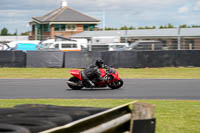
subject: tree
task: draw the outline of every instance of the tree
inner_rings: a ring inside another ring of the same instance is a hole
[[[105,30],[119,30],[116,28],[106,27]]]
[[[135,30],[136,28],[132,26],[127,29],[131,30]]]
[[[24,32],[20,34],[23,36],[28,36],[29,34],[29,32]]]
[[[168,28],[176,28],[171,24],[169,23],[167,27]]]
[[[164,27],[162,25],[158,28],[163,29]]]
[[[192,28],[200,28],[200,25],[192,25]]]
[[[152,29],[156,29],[156,26],[153,26]]]
[[[143,27],[138,27],[138,29],[146,29]]]
[[[128,27],[126,26],[124,26],[119,29],[121,30],[128,30]]]
[[[164,25],[163,27],[162,25],[158,28],[162,29],[173,28],[176,28],[171,24],[169,23],[168,25]]]
[[[178,26],[181,28],[188,28],[190,27],[185,24]]]
[[[8,35],[8,29],[4,27],[1,31],[1,35],[5,36]]]

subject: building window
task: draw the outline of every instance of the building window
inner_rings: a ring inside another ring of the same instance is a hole
[[[84,31],[93,31],[95,27],[95,25],[91,24],[85,24],[84,27]]]
[[[55,48],[59,48],[59,44],[55,44]]]
[[[66,31],[75,31],[76,29],[76,25],[67,24],[66,27]]]
[[[77,48],[77,44],[62,44],[62,48]]]
[[[48,24],[44,24],[44,32],[49,32],[50,30],[50,26]]]
[[[66,25],[64,24],[57,24],[53,25],[55,26],[55,31],[65,31]]]

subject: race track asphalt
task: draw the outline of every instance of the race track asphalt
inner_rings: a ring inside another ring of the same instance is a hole
[[[126,98],[131,99],[200,99],[200,79],[124,79],[124,85],[122,88],[115,90],[111,90],[108,88],[99,89],[101,88],[88,89],[78,90],[70,90],[66,85],[66,79],[0,79],[0,99],[4,99],[27,98],[51,98],[80,99],[95,99],[93,98],[102,99],[107,98],[122,99]]]

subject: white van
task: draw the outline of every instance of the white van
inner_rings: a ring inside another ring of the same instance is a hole
[[[88,47],[88,40],[83,38],[77,38],[79,39],[75,38],[72,38],[72,41],[74,41],[78,42],[81,46],[82,48],[87,49]]]
[[[39,49],[42,50],[54,50],[69,51],[81,51],[81,46],[78,42],[74,41],[58,41],[54,42],[49,44],[50,45],[45,45],[44,47],[44,44],[42,48]]]

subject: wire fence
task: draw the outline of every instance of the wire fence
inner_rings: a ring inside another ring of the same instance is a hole
[[[170,40],[162,42],[163,41],[141,40],[139,41],[132,42],[126,43],[108,43],[102,44],[104,43],[98,44],[97,43],[93,44],[91,43],[89,46],[90,51],[137,51],[150,50],[154,51],[161,50],[200,50],[200,40],[190,41],[184,40],[179,42],[174,40]]]

